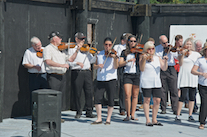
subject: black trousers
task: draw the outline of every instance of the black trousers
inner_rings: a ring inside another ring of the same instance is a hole
[[[31,95],[30,93],[30,98],[31,102],[30,100],[30,106],[32,110],[32,102],[31,104],[32,100],[32,91],[39,89],[47,89],[49,88],[47,80],[47,75],[46,73],[40,74],[42,73],[29,73],[29,88]]]
[[[81,101],[81,97],[82,89],[84,90],[85,96],[85,102],[86,114],[91,114],[93,109],[93,99],[92,84],[92,80],[91,71],[89,70],[83,70],[85,71],[79,70],[72,70],[71,73],[71,80],[72,86],[75,92],[75,101],[77,114],[82,114]]]
[[[167,99],[167,93],[168,89],[170,92],[171,106],[173,111],[175,112],[177,111],[178,97],[177,80],[177,74],[175,69],[174,66],[168,66],[168,69],[166,71],[162,71],[162,69],[160,74],[162,85],[161,91],[162,91],[161,105],[161,109],[162,111],[166,111]]]
[[[48,87],[47,79],[47,75],[46,73],[40,74],[42,73],[37,74],[39,73],[29,73],[29,88],[30,92],[31,92],[38,89],[47,89]]]
[[[123,76],[124,75],[123,70],[125,68],[121,67],[119,68],[118,69],[118,78],[119,92],[119,105],[120,109],[119,107],[120,114],[122,111],[125,111],[125,93],[124,89]]]
[[[205,86],[199,85],[199,92],[201,100],[200,111],[199,116],[199,120],[200,124],[204,124],[204,126],[206,122],[205,122],[207,115],[207,86]]]
[[[65,110],[66,108],[66,76],[65,74],[61,75],[55,74],[47,74],[48,84],[50,89],[56,90],[62,92],[62,110]]]

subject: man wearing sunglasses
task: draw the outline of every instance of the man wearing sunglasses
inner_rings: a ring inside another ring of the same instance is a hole
[[[169,46],[168,39],[165,35],[161,35],[159,38],[160,45],[156,46],[156,55],[162,58],[163,56],[167,55],[168,57],[168,69],[165,71],[161,71],[160,75],[162,84],[162,91],[161,106],[161,110],[162,110],[160,114],[166,114],[166,108],[167,98],[166,94],[169,89],[170,92],[171,106],[174,114],[177,114],[177,108],[178,98],[177,81],[177,73],[174,67],[175,63],[174,58],[176,58],[177,60],[178,55],[176,51],[176,53],[170,52],[172,51],[165,53],[165,52],[164,48]]]
[[[94,56],[90,53],[77,50],[78,47],[82,47],[85,41],[86,36],[84,36],[84,34],[80,32],[77,32],[75,35],[75,40],[77,44],[75,48],[71,48],[69,51],[69,55],[73,55],[76,51],[77,52],[77,56],[75,60],[73,62],[69,62],[71,69],[71,79],[72,89],[74,90],[75,96],[75,102],[74,102],[76,106],[76,114],[75,118],[78,119],[81,117],[82,113],[81,101],[81,97],[82,89],[84,90],[85,96],[85,97],[86,117],[91,118],[97,117],[96,116],[92,114],[93,108],[93,101],[92,84],[91,65],[93,62],[94,64],[96,60],[96,56]]]

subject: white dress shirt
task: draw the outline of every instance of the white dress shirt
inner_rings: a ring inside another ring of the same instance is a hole
[[[31,48],[30,48],[25,51],[22,63],[22,65],[29,64],[31,64],[37,66],[41,66],[41,70],[39,72],[38,70],[34,68],[28,69],[28,72],[31,73],[46,73],[45,68],[45,66],[43,62],[43,58],[37,57],[37,53],[32,46]],[[42,49],[44,49],[43,46]]]
[[[168,66],[174,66],[175,64],[174,58],[177,59],[178,57],[178,53],[176,52],[174,53],[170,51],[168,55]],[[163,56],[164,51],[163,46],[160,44],[161,45],[157,45],[155,48],[156,52],[155,50],[155,54],[161,58],[164,58],[162,57],[168,54],[166,52]]]

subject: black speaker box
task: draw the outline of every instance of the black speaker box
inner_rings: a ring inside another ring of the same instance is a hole
[[[33,103],[32,112],[32,137],[60,137],[61,135],[61,99],[62,94],[61,92],[49,89],[42,89],[40,90],[36,90],[32,92],[32,105]]]

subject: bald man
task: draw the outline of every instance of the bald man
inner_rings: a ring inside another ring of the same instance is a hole
[[[161,69],[160,75],[162,84],[162,91],[161,106],[161,110],[162,110],[160,114],[166,114],[166,106],[167,98],[166,94],[169,89],[170,92],[171,105],[173,112],[173,114],[177,115],[177,109],[178,97],[177,80],[177,73],[174,67],[175,63],[174,58],[178,59],[177,58],[178,56],[177,52],[175,53],[171,52],[167,53],[163,50],[168,47],[169,43],[168,44],[168,39],[165,35],[161,35],[159,38],[160,45],[156,46],[156,55],[162,58],[163,56],[167,55],[168,57],[168,68],[166,71],[162,71]]]

